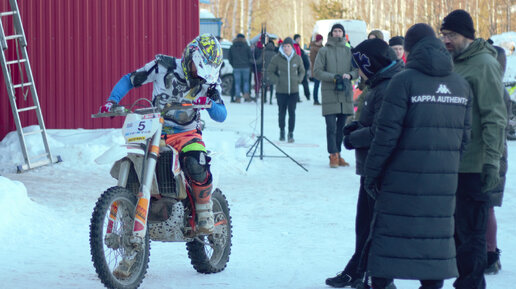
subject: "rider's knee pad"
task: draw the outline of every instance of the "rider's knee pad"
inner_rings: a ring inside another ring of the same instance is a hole
[[[211,180],[209,172],[209,157],[207,157],[206,153],[202,151],[190,151],[185,153],[182,159],[183,163],[183,169],[187,177],[191,180],[199,184],[205,184]]]

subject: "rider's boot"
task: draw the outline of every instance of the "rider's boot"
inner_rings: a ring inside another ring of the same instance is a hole
[[[129,259],[124,257],[117,267],[114,269],[113,274],[116,277],[120,279],[125,279],[130,277],[131,275],[131,269],[136,260],[136,258]]]
[[[212,234],[214,230],[214,218],[212,209],[211,194],[212,186],[211,181],[203,185],[192,183],[192,192],[194,196],[195,202],[195,206],[197,218],[197,232],[204,234]]]

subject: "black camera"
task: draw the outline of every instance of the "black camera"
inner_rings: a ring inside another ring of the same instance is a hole
[[[338,91],[342,91],[346,90],[346,84],[343,77],[340,75],[336,74],[334,77],[335,86],[335,90]]]

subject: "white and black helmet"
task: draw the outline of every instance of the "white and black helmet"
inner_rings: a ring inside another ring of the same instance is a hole
[[[191,84],[196,82],[193,78],[194,76],[191,72],[191,62],[195,65],[197,72],[197,76],[203,80],[200,80],[208,84],[213,84],[217,83],[219,76],[220,68],[223,62],[223,56],[222,49],[219,42],[212,34],[206,33],[198,36],[191,42],[186,47],[183,53],[181,64],[187,81]]]

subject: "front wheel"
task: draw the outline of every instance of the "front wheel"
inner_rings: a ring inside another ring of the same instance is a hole
[[[122,187],[112,187],[105,191],[99,198],[96,204],[92,215],[90,227],[90,247],[93,263],[100,280],[107,288],[120,289],[133,289],[139,287],[146,273],[148,266],[150,251],[150,247],[148,233],[144,239],[139,242],[135,242],[132,238],[135,210],[137,202],[137,197],[127,189]]]
[[[193,241],[186,243],[188,255],[195,270],[201,273],[207,274],[220,272],[226,267],[231,251],[231,246],[232,230],[230,212],[226,198],[218,188],[212,194],[211,198],[213,205],[213,210],[215,226],[214,233],[210,235],[196,237]]]

